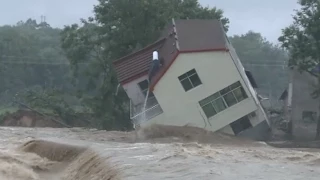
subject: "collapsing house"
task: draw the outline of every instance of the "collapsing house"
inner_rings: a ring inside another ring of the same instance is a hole
[[[178,126],[184,126],[186,125],[204,128],[210,131],[220,131],[228,134],[246,136],[256,139],[264,139],[269,129],[269,122],[257,96],[255,89],[256,85],[250,72],[245,71],[234,49],[228,39],[221,22],[217,20],[173,20],[166,27],[161,36],[157,41],[138,51],[128,55],[114,62],[114,66],[120,83],[130,99],[130,112],[132,121],[135,125],[144,126],[152,124],[156,124]],[[149,89],[150,91],[145,108],[143,107],[146,95]]]

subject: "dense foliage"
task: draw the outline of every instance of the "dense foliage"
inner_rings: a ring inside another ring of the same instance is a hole
[[[13,26],[2,26],[0,29],[0,64],[1,62],[0,71],[0,93],[1,105],[11,100],[10,98],[18,93],[22,93],[27,88],[36,88],[40,85],[42,89],[56,87],[67,88],[67,83],[68,75],[66,69],[70,69],[67,65],[62,66],[54,65],[54,63],[59,62],[67,63],[66,59],[63,55],[60,46],[59,35],[60,37],[60,30],[52,28],[46,23],[37,24],[35,20],[30,19],[25,22],[20,22]]]
[[[70,66],[61,49],[60,36],[61,30],[51,27],[46,23],[37,23],[35,20],[29,19],[25,22],[21,21],[13,26],[4,26],[0,27],[0,102],[1,108],[6,108],[11,105],[15,101],[25,104],[34,108],[50,109],[54,113],[58,115],[65,120],[70,120],[70,114],[73,114],[69,107],[69,104],[74,106],[80,103],[70,95],[76,90],[70,83]]]

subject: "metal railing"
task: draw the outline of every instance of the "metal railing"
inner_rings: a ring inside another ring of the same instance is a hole
[[[155,97],[151,97],[149,98],[148,98],[145,110],[143,110],[143,108],[144,104],[133,105],[131,101],[130,99],[130,118],[136,126],[137,125],[138,125],[155,117],[163,113],[163,111],[161,107]]]

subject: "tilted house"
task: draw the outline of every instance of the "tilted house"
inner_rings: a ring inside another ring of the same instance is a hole
[[[119,81],[125,90],[130,100],[131,118],[136,125],[161,124],[165,125],[182,126],[186,125],[200,127],[212,131],[222,131],[226,133],[253,137],[258,139],[262,137],[269,128],[269,123],[264,111],[259,101],[255,90],[252,85],[256,85],[250,73],[245,71],[226,35],[223,27],[220,21],[216,20],[174,20],[167,26],[162,35],[156,42],[138,51],[124,57],[114,62],[114,66],[118,76]],[[150,92],[145,109],[143,106],[149,88]]]

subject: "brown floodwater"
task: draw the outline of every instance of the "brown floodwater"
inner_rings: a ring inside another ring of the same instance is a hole
[[[75,128],[69,129],[0,127],[0,180],[83,180],[126,179],[130,180],[169,179],[175,179],[192,180],[196,179],[207,180],[217,179],[222,180],[294,180],[306,179],[315,180],[320,179],[320,154],[319,150],[277,148],[271,147],[262,142],[254,142],[218,134],[202,134],[197,130],[185,128],[176,129],[164,128],[149,129],[137,135],[133,132],[109,132],[90,129]]]

